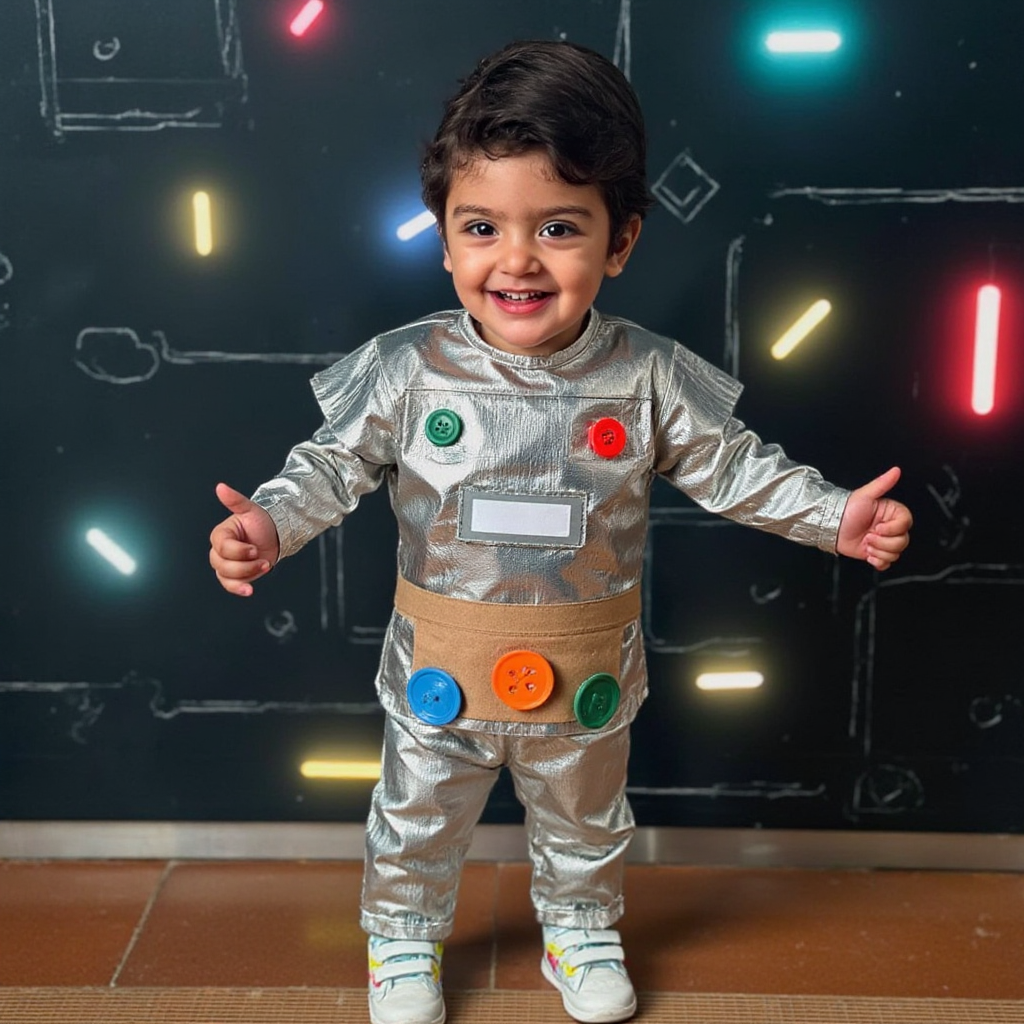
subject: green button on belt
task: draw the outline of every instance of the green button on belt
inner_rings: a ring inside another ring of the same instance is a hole
[[[436,409],[428,415],[425,425],[425,432],[429,441],[436,446],[442,447],[450,445],[457,441],[462,431],[462,421],[456,413],[446,409]]]
[[[583,682],[578,689],[574,698],[574,714],[580,724],[587,728],[594,729],[600,728],[609,722],[618,708],[620,697],[620,689],[615,678],[608,673],[597,673]]]

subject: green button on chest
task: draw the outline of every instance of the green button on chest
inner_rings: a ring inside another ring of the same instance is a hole
[[[456,413],[446,409],[436,409],[427,416],[425,424],[425,433],[429,441],[436,446],[443,447],[448,446],[457,441],[462,431],[462,421]]]

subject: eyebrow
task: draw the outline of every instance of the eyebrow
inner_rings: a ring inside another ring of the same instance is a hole
[[[567,205],[555,207],[537,211],[535,215],[540,219],[546,219],[561,216],[573,216],[593,219],[593,214],[590,209],[580,206]],[[460,204],[451,211],[452,217],[471,216],[479,216],[491,219],[500,219],[498,212],[482,206],[471,204]]]

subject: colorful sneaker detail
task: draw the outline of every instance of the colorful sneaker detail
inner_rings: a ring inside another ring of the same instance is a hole
[[[624,965],[624,954],[619,933],[613,930],[593,930],[544,927],[545,952],[541,962],[542,975],[561,993],[564,1008],[575,1020],[589,1024],[607,1024],[626,1020],[634,1014],[637,1006],[636,995]]]
[[[442,943],[420,940],[391,939],[371,934],[368,943],[369,977],[368,990],[369,1013],[372,1024],[444,1024],[446,1014],[441,985]]]

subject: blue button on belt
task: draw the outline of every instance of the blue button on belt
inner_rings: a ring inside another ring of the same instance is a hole
[[[436,668],[424,667],[412,674],[407,685],[407,698],[413,714],[422,721],[431,725],[443,725],[449,723],[458,716],[462,703],[462,691],[453,677],[448,673]]]

